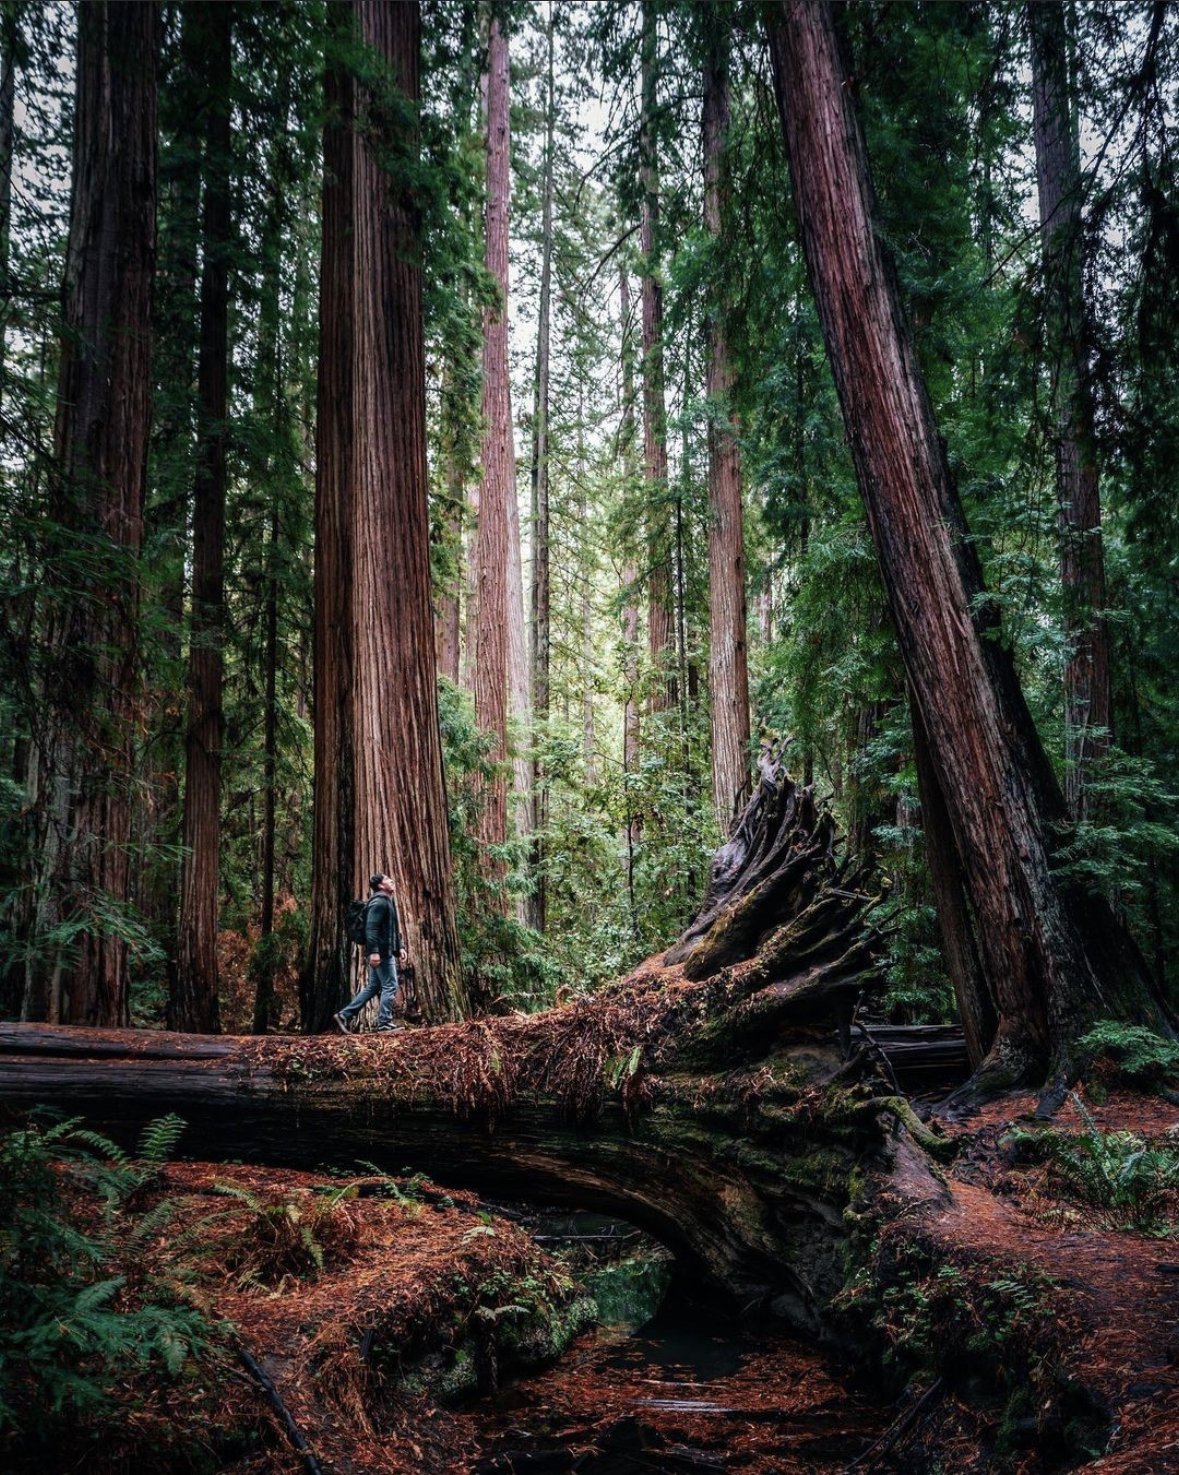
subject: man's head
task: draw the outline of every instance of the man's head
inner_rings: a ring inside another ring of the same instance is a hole
[[[370,891],[374,894],[378,893],[391,894],[394,890],[392,879],[384,873],[374,873],[370,878]]]

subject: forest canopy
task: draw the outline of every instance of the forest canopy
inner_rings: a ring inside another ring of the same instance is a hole
[[[237,1033],[327,1029],[358,976],[343,917],[376,869],[396,882],[417,1010],[429,1022],[542,1007],[615,978],[683,933],[764,765],[781,760],[833,816],[846,855],[870,864],[884,986],[872,1008],[896,1024],[962,1020],[972,1059],[1014,1076],[1070,1072],[1072,1041],[1106,1015],[1168,1028],[1179,938],[1175,556],[1179,190],[1174,140],[1179,24],[1169,6],[1141,4],[510,3],[4,3],[0,131],[0,1013],[15,1019]],[[823,179],[813,138],[825,77],[842,78],[848,172]]]

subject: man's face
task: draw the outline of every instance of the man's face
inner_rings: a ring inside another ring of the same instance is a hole
[[[379,890],[386,895],[391,895],[393,892],[393,884],[391,878],[387,875],[382,878]]]

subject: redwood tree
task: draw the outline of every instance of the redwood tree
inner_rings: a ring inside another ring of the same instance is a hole
[[[510,502],[515,496],[515,466],[512,433],[508,355],[508,221],[510,182],[509,157],[509,60],[507,39],[497,16],[490,23],[487,78],[486,269],[498,288],[497,301],[484,310],[482,483],[479,490],[477,527],[473,561],[475,617],[473,675],[476,717],[480,727],[493,736],[492,758],[502,763],[508,751],[509,621],[512,617],[508,575],[510,551]],[[486,787],[479,835],[485,846],[503,845],[508,835],[506,783],[501,771]],[[494,875],[500,867],[488,857],[485,868]]]
[[[1072,1069],[1071,1047],[1081,1024],[1097,1015],[1120,1015],[1170,1027],[1135,946],[1106,902],[1052,871],[1052,837],[1065,818],[1064,802],[1027,710],[992,605],[985,600],[977,554],[969,539],[889,260],[880,241],[863,137],[829,5],[822,0],[783,0],[768,22],[774,73],[803,247],[842,408],[844,421],[912,695],[928,740],[930,766],[945,805],[975,926],[983,972],[998,1013],[998,1027],[982,1073],[1004,1081],[1033,1078],[1049,1068],[1059,1085]]]
[[[382,167],[383,145],[414,153],[418,140],[412,113],[419,96],[420,13],[418,5],[356,0],[332,9],[335,46],[328,81],[329,117],[326,129],[317,502],[316,857],[311,946],[303,990],[306,1027],[323,1028],[341,1001],[349,979],[342,923],[348,898],[365,890],[371,870],[392,874],[421,1005],[429,1020],[455,1018],[467,1011],[459,964],[438,712],[429,564],[421,246],[410,177]],[[353,35],[370,53],[362,75],[378,77],[362,86],[345,44]]]
[[[155,258],[157,6],[96,0],[79,8],[70,231],[67,247],[52,489],[46,735],[34,788],[45,820],[37,921],[43,944],[31,960],[24,1009],[25,1016],[114,1027],[128,1020],[128,950],[124,910],[129,902],[131,821],[138,645],[139,578],[151,381],[151,307]]]
[[[747,617],[740,451],[729,398],[733,383],[720,260],[715,261],[707,322],[707,367],[710,523],[709,579],[710,683],[713,792],[717,817],[726,831],[749,795],[750,725],[747,643]],[[718,254],[723,238],[727,186],[725,156],[729,119],[728,57],[729,41],[724,12],[719,12],[706,26],[707,58],[704,69],[703,137],[705,225]]]
[[[1052,390],[1053,432],[1060,539],[1060,561],[1067,649],[1064,677],[1066,792],[1071,812],[1080,818],[1085,812],[1086,774],[1094,756],[1106,748],[1113,717],[1099,483],[1094,441],[1094,412],[1084,291],[1079,142],[1069,77],[1066,13],[1059,0],[1040,0],[1027,6],[1031,42],[1035,143],[1046,313],[1045,343]]]
[[[226,456],[229,358],[228,273],[231,238],[231,86],[232,4],[223,1],[193,5],[185,21],[194,25],[194,53],[203,71],[207,113],[205,145],[197,412],[197,450],[193,492],[192,588],[189,645],[189,708],[185,747],[185,781],[182,834],[185,851],[181,879],[179,923],[168,1010],[169,1028],[204,1033],[219,1031],[217,940],[218,924],[221,773],[221,752],[224,734],[222,650],[225,632],[224,568],[227,472]]]
[[[537,350],[532,450],[532,578],[531,601],[532,631],[532,712],[538,728],[547,722],[549,711],[550,659],[549,375],[553,234],[552,230],[556,107],[554,55],[554,21],[550,5],[547,23],[546,116],[545,148],[542,181],[542,257],[538,311]],[[546,881],[544,867],[543,835],[548,823],[548,796],[543,762],[538,746],[534,752],[532,774],[533,867],[534,881],[529,920],[537,930],[544,931],[546,918]]]
[[[656,13],[652,0],[644,0],[642,19],[640,161],[640,244],[643,258],[641,286],[644,476],[648,505],[648,644],[655,675],[651,707],[657,711],[675,705],[678,696],[674,675],[669,674],[675,651],[671,578],[671,556],[668,521],[668,465],[664,374],[662,285],[658,268],[659,192],[655,121],[657,102],[657,44]]]

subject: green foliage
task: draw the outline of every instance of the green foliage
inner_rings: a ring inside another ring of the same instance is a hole
[[[1092,1058],[1112,1062],[1119,1076],[1134,1085],[1157,1088],[1171,1082],[1179,1071],[1179,1043],[1160,1036],[1146,1027],[1105,1019],[1097,1023],[1079,1042],[1080,1049]]]
[[[520,1007],[540,1007],[550,999],[555,976],[537,935],[518,921],[514,913],[516,900],[528,883],[521,871],[526,857],[523,845],[509,842],[499,857],[506,869],[503,880],[490,878],[484,870],[477,832],[482,793],[496,771],[490,756],[493,741],[476,726],[471,695],[443,678],[439,682],[440,724],[447,772],[451,847],[456,885],[458,926],[465,974],[476,980],[484,996],[507,1000]]]
[[[210,1329],[201,1314],[182,1300],[178,1284],[141,1273],[111,1273],[112,1265],[164,1224],[171,1206],[164,1203],[150,1215],[137,1215],[133,1197],[174,1147],[183,1124],[175,1116],[159,1119],[144,1130],[141,1158],[128,1158],[113,1142],[87,1129],[77,1117],[48,1124],[41,1120],[7,1134],[0,1142],[0,1439],[30,1434],[50,1442],[54,1419],[78,1415],[101,1416],[112,1380],[155,1363],[174,1379],[205,1349]]]
[[[1158,1146],[1129,1131],[1102,1132],[1078,1096],[1071,1092],[1071,1099],[1085,1126],[1079,1134],[1046,1128],[1015,1128],[1009,1137],[1018,1150],[1032,1159],[1052,1164],[1055,1185],[1068,1197],[1101,1211],[1116,1225],[1150,1233],[1169,1234],[1174,1233],[1174,1211],[1179,1184],[1179,1149],[1172,1145]]]

